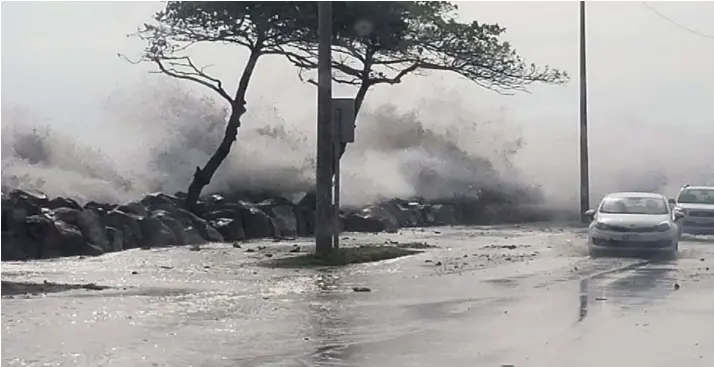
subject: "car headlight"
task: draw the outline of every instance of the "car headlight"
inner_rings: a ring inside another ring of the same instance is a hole
[[[611,227],[607,224],[603,222],[596,222],[594,226],[595,226],[595,228],[602,230],[609,230]]]
[[[671,229],[671,225],[667,222],[661,222],[663,223],[659,223],[655,228],[657,231],[661,231],[662,232],[667,231]]]

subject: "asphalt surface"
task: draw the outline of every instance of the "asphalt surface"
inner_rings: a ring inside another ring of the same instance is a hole
[[[414,229],[397,234],[364,235],[346,234],[343,243],[423,242],[436,246],[419,255],[338,269],[272,269],[256,266],[271,253],[286,252],[296,243],[308,251],[307,242],[251,243],[238,248],[223,244],[210,245],[197,252],[182,248],[128,251],[96,257],[2,264],[2,366],[318,366],[581,366],[713,366],[714,356],[714,238],[691,237],[682,242],[677,260],[642,260],[635,258],[588,258],[583,230],[552,226]],[[354,292],[355,287],[368,287],[372,292]],[[16,282],[36,282],[36,286]]]

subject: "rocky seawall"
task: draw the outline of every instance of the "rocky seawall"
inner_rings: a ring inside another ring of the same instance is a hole
[[[315,195],[309,193],[296,203],[280,196],[270,195],[210,195],[199,201],[199,208],[195,214],[182,209],[183,194],[152,193],[137,201],[120,204],[90,202],[82,206],[72,199],[60,197],[52,198],[38,191],[14,190],[2,195],[2,261],[11,261],[83,255],[92,256],[128,249],[196,245],[212,242],[232,242],[263,238],[285,239],[313,235],[315,219]],[[549,220],[551,215],[533,206],[517,205],[502,198],[484,196],[480,198],[462,198],[430,202],[417,198],[407,200],[395,199],[362,208],[346,209],[339,214],[342,232],[396,232],[400,228],[451,225],[507,223]]]

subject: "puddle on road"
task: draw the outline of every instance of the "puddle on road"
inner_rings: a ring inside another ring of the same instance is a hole
[[[578,321],[582,321],[587,317],[592,306],[598,304],[616,305],[621,309],[627,309],[633,307],[642,307],[659,301],[667,297],[676,290],[677,262],[673,261],[657,261],[636,263],[621,269],[584,278],[579,283]]]

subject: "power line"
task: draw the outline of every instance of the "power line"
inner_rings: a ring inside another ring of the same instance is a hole
[[[706,38],[714,39],[714,35],[710,35],[702,33],[698,31],[681,24],[668,17],[650,5],[645,1],[641,1],[642,4],[659,16],[672,24],[693,34]]]

